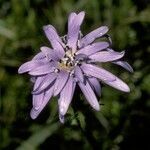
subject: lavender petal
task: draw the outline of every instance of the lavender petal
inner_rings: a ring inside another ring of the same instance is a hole
[[[36,94],[40,93],[53,83],[57,76],[55,73],[52,73],[47,75],[43,78],[42,78],[41,82],[37,85],[36,84],[35,82],[36,87],[33,91],[32,94]],[[37,81],[38,83],[38,80]]]
[[[63,43],[58,42],[57,40],[53,40],[54,44],[55,42],[54,51],[56,51],[57,55],[59,58],[60,59],[64,57],[65,53],[63,46]]]
[[[43,65],[36,68],[30,71],[29,74],[34,76],[47,74],[53,72],[55,67],[53,63],[50,63]]]
[[[33,101],[32,99],[33,108],[36,110],[38,110],[42,103],[44,97],[44,93],[44,92],[37,95],[33,95]]]
[[[105,81],[105,83],[121,91],[126,92],[130,92],[130,89],[127,84],[122,81],[122,80],[117,77],[116,76],[116,80],[111,82],[109,81]]]
[[[48,60],[52,60],[57,61],[60,59],[59,56],[60,55],[56,53],[58,52],[48,47],[44,46],[40,48],[42,52],[43,52],[48,59]]]
[[[33,61],[29,61],[23,64],[19,67],[18,72],[19,74],[23,73],[28,72],[36,68],[41,66],[42,64],[43,66],[43,62],[32,60]]]
[[[104,51],[100,51],[102,52],[98,52],[88,57],[91,59],[92,59],[93,62],[105,62],[117,60],[123,57],[125,53],[124,51],[119,53],[120,52],[116,52]]]
[[[75,77],[77,77],[79,81],[84,82],[84,76],[82,71],[79,66],[76,66],[75,69]]]
[[[107,48],[109,45],[109,43],[107,42],[98,42],[94,43],[83,48],[76,52],[77,56],[79,54],[83,54],[88,55],[88,56],[100,51]]]
[[[68,25],[68,32],[67,37],[68,41],[67,45],[71,48],[72,48],[73,52],[77,51],[76,50],[76,48],[78,37],[79,32],[81,24],[82,24],[85,14],[84,12],[80,12],[78,15],[73,17],[71,21]]]
[[[44,56],[43,52],[40,52],[34,56],[32,60],[40,60],[45,58],[45,54]]]
[[[77,56],[76,54],[75,60],[77,61],[81,60],[85,60],[88,59],[88,56],[84,54],[78,54]]]
[[[68,30],[69,32],[70,28],[73,24],[73,22],[75,18],[77,15],[77,14],[73,12],[71,13],[70,14],[68,18]]]
[[[125,61],[113,61],[115,62],[111,62],[118,65],[124,68],[130,72],[132,73],[133,71],[133,69],[130,65],[130,64]]]
[[[38,76],[35,81],[34,88],[33,86],[33,91],[36,91],[39,87],[45,77],[46,76]]]
[[[47,38],[48,38],[52,45],[53,46],[55,47],[55,43],[54,42],[53,44],[54,40],[56,40],[61,43],[62,43],[61,39],[58,34],[55,28],[51,25],[45,25],[47,26],[43,26],[43,29]]]
[[[94,93],[89,83],[88,82],[87,80],[85,84],[84,84],[81,82],[78,83],[79,86],[85,97],[89,103],[95,110],[99,111],[100,110],[100,106]]]
[[[40,113],[44,108],[47,104],[51,98],[53,94],[53,92],[54,86],[53,86],[47,90],[44,95],[44,98],[41,105],[40,106],[37,110],[35,108],[34,110],[34,106],[32,109],[30,113],[30,115],[32,119],[36,119]]]
[[[108,27],[106,26],[102,26],[94,30],[82,38],[80,42],[81,47],[84,47],[90,44],[97,38],[101,37],[108,32]]]
[[[94,65],[88,64],[83,64],[81,67],[81,68],[86,75],[89,76],[97,78],[103,81],[114,81],[116,78],[116,76],[102,68],[98,67]]]
[[[60,97],[58,101],[59,108],[59,112],[63,117],[65,115],[71,102],[73,96],[74,90],[73,86],[74,82],[72,78],[73,77],[70,77],[67,82],[63,89],[60,93]]]
[[[54,85],[54,96],[58,95],[64,87],[68,79],[69,75],[69,73],[65,71],[60,71],[57,77],[56,81]]]
[[[47,37],[51,43],[52,47],[57,51],[58,51],[61,56],[62,58],[65,53],[63,48],[63,44],[61,39],[57,33],[56,29],[51,25],[47,25],[43,27],[43,29]]]
[[[102,95],[101,94],[101,87],[99,81],[95,78],[88,78],[89,82],[98,96]]]

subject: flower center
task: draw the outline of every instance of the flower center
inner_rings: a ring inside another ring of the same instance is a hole
[[[67,44],[67,35],[66,35],[62,37],[62,40],[64,44],[64,46],[63,46],[65,50],[65,54],[64,58],[62,58],[58,64],[58,69],[62,70],[66,70],[67,71],[72,72],[75,66],[81,64],[84,60],[84,58],[77,59],[79,58],[76,57],[78,57],[74,52]],[[79,38],[80,40],[82,36],[81,32],[79,32],[79,33]],[[78,45],[77,43],[77,47],[78,49]],[[79,44],[79,39],[78,41]]]
[[[68,71],[72,71],[76,63],[75,62],[75,54],[71,52],[73,51],[70,49],[68,49],[65,54],[64,58],[61,59],[58,65],[60,70],[61,69]]]

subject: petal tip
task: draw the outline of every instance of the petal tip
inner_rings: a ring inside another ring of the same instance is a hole
[[[50,25],[44,25],[43,28],[43,30],[46,30],[50,27],[52,26]]]
[[[59,114],[59,119],[62,124],[66,123],[65,122],[65,120],[64,115]]]
[[[125,50],[121,52],[120,51],[120,55],[122,55],[122,58],[125,54]]]
[[[129,86],[125,83],[124,82],[122,86],[120,86],[120,90],[124,91],[122,92],[128,92],[126,93],[130,92],[130,90]]]
[[[66,112],[65,108],[60,108],[60,110],[59,110],[61,115],[63,116],[67,113]]]
[[[23,66],[24,65],[21,65],[18,70],[18,74],[22,74],[26,72],[27,72]]]
[[[125,92],[129,93],[130,91],[130,89],[127,85],[127,89],[126,87]]]
[[[83,11],[82,11],[78,14],[78,18],[81,22],[81,24],[85,16],[85,12]]]
[[[95,105],[91,106],[97,111],[100,111],[100,105],[98,104],[99,105]]]
[[[133,73],[134,72],[133,67],[131,70],[130,68],[130,72]]]
[[[20,68],[19,66],[18,73],[18,74],[22,74],[21,66]]]
[[[82,11],[78,14],[85,15],[85,11]]]
[[[45,46],[41,46],[40,49],[42,51],[47,47]]]
[[[120,86],[120,90],[124,92],[129,93],[130,91],[130,89],[128,85],[126,84],[124,84],[121,88]]]
[[[30,112],[30,116],[34,121],[37,117],[36,110],[33,108],[32,109]]]
[[[105,30],[107,33],[109,29],[108,26],[101,26],[101,30]]]
[[[45,25],[44,24],[43,29],[45,32],[48,30],[52,31],[50,30],[56,31],[54,27],[52,25],[48,24],[49,25]]]

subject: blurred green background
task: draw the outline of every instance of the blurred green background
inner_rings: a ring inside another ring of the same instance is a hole
[[[150,61],[150,0],[31,0],[0,0],[0,149],[7,150],[46,150],[50,149],[61,150],[74,150],[78,149],[89,150],[150,150]],[[66,116],[66,122],[63,126],[59,122],[57,108],[57,99],[54,99],[45,109],[37,120],[31,120],[29,115],[32,104],[32,99],[31,94],[32,86],[28,75],[17,75],[17,69],[21,64],[31,59],[39,50],[40,46],[49,45],[48,41],[43,33],[42,26],[48,24],[55,26],[61,35],[65,35],[68,14],[73,11],[78,12],[82,10],[86,11],[86,17],[82,26],[82,30],[84,34],[102,25],[107,25],[110,29],[109,33],[113,41],[113,48],[118,51],[126,49],[126,54],[125,59],[134,67],[134,73],[132,74],[115,65],[105,64],[106,68],[120,77],[132,88],[129,94],[123,93],[105,85],[102,86],[101,107],[101,111],[97,112],[93,111],[83,98],[74,100],[72,104],[76,111],[75,113],[71,106]]]

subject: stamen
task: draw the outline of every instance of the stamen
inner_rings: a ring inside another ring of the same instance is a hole
[[[79,39],[80,41],[83,36],[82,32],[80,30],[79,33]]]
[[[65,51],[71,50],[70,49],[68,45],[65,45]]]
[[[74,77],[75,75],[74,76],[74,71],[73,69],[70,73],[70,76]]]
[[[54,72],[57,73],[59,72],[59,69],[55,68],[57,69],[54,69]]]
[[[61,37],[62,40],[64,44],[67,44],[67,35],[65,35]]]
[[[77,49],[79,49],[81,47],[80,40],[77,40]]]
[[[75,66],[80,65],[85,61],[86,61],[86,57],[88,57],[83,55],[82,57],[80,56],[79,58],[79,55],[76,55],[71,48],[67,45],[65,45],[65,54],[64,58],[61,59],[59,63],[59,69],[61,69],[65,70],[69,72],[71,72],[73,71]],[[71,74],[72,75],[74,73],[71,73]],[[80,35],[81,37],[81,32]]]

